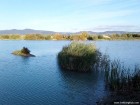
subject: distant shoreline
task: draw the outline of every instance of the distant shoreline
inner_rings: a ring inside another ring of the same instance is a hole
[[[0,35],[0,40],[57,40],[55,41],[60,40],[71,40],[78,41],[82,40],[80,41],[93,40],[140,40],[140,34],[115,34],[110,35],[106,34],[103,35],[89,34],[85,32],[84,32],[80,34],[73,34],[69,35],[65,34],[55,34],[51,35],[37,34],[32,34],[22,35],[12,34],[8,35],[10,34],[6,35]]]

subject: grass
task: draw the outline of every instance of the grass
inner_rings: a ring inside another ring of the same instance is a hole
[[[17,50],[13,52],[12,53],[12,54],[22,56],[29,57],[30,56],[34,57],[34,55],[30,54],[30,50],[28,48],[24,47],[20,50]]]
[[[83,33],[67,35],[65,34],[59,34],[59,33],[47,35],[43,34],[30,34],[24,35],[14,34],[0,35],[0,40],[139,40],[140,38],[140,34],[118,34],[106,35],[108,34],[103,35],[89,34],[85,32],[83,32]]]
[[[137,66],[136,65],[134,69],[127,68],[122,65],[124,64],[121,64],[119,60],[116,60],[112,62],[108,62],[107,67],[106,65],[105,71],[106,83],[108,87],[111,91],[118,91],[122,92],[126,91],[124,92],[129,91],[140,91],[140,68]],[[131,69],[131,73],[130,71]]]
[[[16,55],[27,56],[27,54],[22,53],[21,50],[17,50],[12,53],[12,54]]]
[[[100,57],[100,53],[96,47],[96,46],[92,44],[88,44],[77,42],[73,42],[69,45],[64,47],[63,48],[61,52],[59,52],[58,57],[58,61],[61,67],[65,69],[75,71],[86,72],[91,71],[98,62]]]
[[[108,96],[103,97],[99,102],[98,104],[101,105],[113,105],[115,101],[116,102],[138,102],[139,105],[140,95],[140,67],[138,65],[133,68],[134,69],[127,68],[118,60],[110,61],[108,56],[106,56],[105,55],[104,60],[102,63],[102,69],[106,70],[105,71],[105,77],[106,89],[108,89],[110,91],[108,95]]]
[[[139,91],[140,93],[140,68],[137,64],[134,68],[128,68],[124,66],[125,65],[121,63],[120,60],[117,60],[111,61],[108,55],[104,55],[100,58],[102,58],[100,64],[100,69],[105,71],[105,80],[107,88],[112,91],[118,92],[122,92]]]

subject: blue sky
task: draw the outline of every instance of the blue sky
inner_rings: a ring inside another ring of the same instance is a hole
[[[67,32],[88,31],[119,31],[140,31],[140,0],[0,0],[0,30],[7,29],[28,29],[26,28],[41,30],[45,30],[61,32]]]

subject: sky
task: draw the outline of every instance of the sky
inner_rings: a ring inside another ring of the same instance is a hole
[[[0,0],[0,30],[15,29],[31,29],[42,30],[60,32],[69,32],[88,31],[100,32],[107,31],[131,31],[140,32],[140,0]]]

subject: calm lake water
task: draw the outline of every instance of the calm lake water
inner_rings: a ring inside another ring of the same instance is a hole
[[[0,105],[92,105],[96,104],[96,101],[107,94],[107,92],[104,87],[104,78],[102,72],[96,72],[84,74],[85,73],[77,73],[68,71],[64,71],[60,69],[57,63],[57,55],[64,45],[71,43],[68,41],[0,41]],[[122,63],[128,66],[132,66],[136,64],[140,65],[140,41],[97,41],[90,43],[95,43],[102,53],[106,53],[110,55],[111,59],[120,59]],[[18,49],[20,49],[24,46],[28,47],[31,51],[31,53],[36,55],[36,57],[27,58],[13,55],[12,56],[11,52]]]

